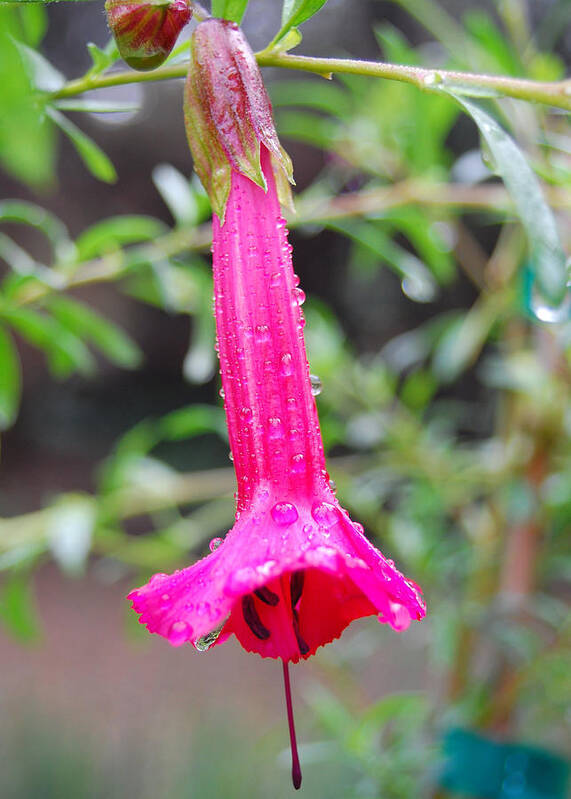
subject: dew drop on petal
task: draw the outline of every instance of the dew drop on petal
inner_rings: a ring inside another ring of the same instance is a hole
[[[288,351],[281,356],[280,363],[279,371],[280,375],[286,377],[291,375],[293,371],[292,355]]]
[[[305,293],[302,289],[298,287],[299,288],[295,288],[294,292],[295,304],[299,305],[300,306],[304,303],[306,299],[306,295]]]
[[[242,420],[248,423],[250,422],[253,416],[253,412],[251,408],[246,406],[245,406],[240,409],[240,415],[242,419]]]
[[[220,397],[223,399],[225,398],[225,393],[223,388],[220,388],[219,392],[218,392]]]
[[[177,647],[183,645],[190,637],[192,630],[189,624],[183,621],[176,621],[171,626],[167,635],[170,645]]]
[[[303,533],[307,535],[312,532],[313,529],[312,525],[308,524],[305,524],[302,529]]]
[[[269,439],[280,439],[284,437],[283,425],[281,419],[278,417],[271,417],[268,419],[269,429]]]
[[[171,607],[172,605],[172,601],[171,596],[167,593],[165,593],[161,595],[160,600],[160,604],[163,609],[167,609]]]
[[[319,526],[327,529],[335,525],[339,520],[339,512],[337,508],[330,503],[324,502],[315,503],[312,508],[312,515]]]
[[[257,343],[264,343],[269,342],[271,338],[270,334],[270,330],[268,326],[264,324],[256,326],[255,331],[255,339]]]
[[[298,518],[298,512],[294,505],[288,502],[280,502],[273,506],[270,512],[275,523],[281,526],[288,526],[295,522]]]
[[[292,456],[292,472],[296,474],[303,473],[306,469],[305,456],[301,453],[299,453]]]
[[[320,378],[316,375],[310,374],[311,392],[313,396],[317,396],[321,393],[322,389],[322,382]]]
[[[300,280],[299,276],[298,275],[294,273],[293,278],[294,286],[299,286]]]
[[[209,548],[211,552],[213,552],[220,547],[223,543],[223,539],[220,537],[214,537],[209,543]]]

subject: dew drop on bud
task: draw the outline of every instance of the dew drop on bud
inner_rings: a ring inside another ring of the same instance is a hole
[[[273,506],[270,512],[275,523],[281,526],[288,526],[295,522],[298,518],[298,512],[294,505],[288,502],[280,502]]]
[[[209,548],[211,552],[213,552],[220,547],[223,543],[223,539],[220,537],[214,537],[209,543]]]
[[[225,398],[225,393],[223,388],[220,388],[219,392],[218,392],[220,397],[223,399]]]
[[[300,474],[304,472],[306,468],[305,459],[304,455],[301,453],[299,453],[292,456],[292,472],[296,474]]]
[[[317,396],[321,393],[322,389],[322,382],[320,378],[316,375],[311,374],[310,376],[311,392],[313,396]]]

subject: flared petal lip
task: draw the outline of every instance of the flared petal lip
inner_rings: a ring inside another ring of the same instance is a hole
[[[408,626],[398,615],[399,608],[406,608],[407,618],[418,620],[425,616],[425,606],[418,587],[399,572],[355,527],[345,512],[338,508],[337,534],[332,536],[333,530],[316,532],[312,538],[303,534],[303,524],[296,524],[279,539],[268,515],[265,525],[244,513],[217,550],[189,567],[171,575],[156,574],[146,585],[132,591],[127,597],[150,632],[162,635],[176,646],[189,641],[193,643],[223,623],[240,599],[284,574],[306,569],[316,569],[344,578],[349,578],[377,609],[381,621],[386,621],[397,630]]]

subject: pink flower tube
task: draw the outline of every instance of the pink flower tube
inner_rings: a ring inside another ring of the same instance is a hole
[[[211,542],[211,553],[193,565],[171,575],[159,574],[129,595],[142,623],[177,647],[189,641],[202,651],[235,635],[245,650],[283,661],[294,766],[294,785],[298,788],[301,780],[295,745],[287,663],[306,658],[337,637],[356,618],[373,615],[399,632],[426,613],[419,589],[373,546],[339,503],[330,486],[303,337],[302,293],[294,274],[286,227],[281,215],[275,176],[275,157],[260,136],[258,143],[260,181],[255,182],[230,161],[230,184],[225,205],[213,218],[213,264],[217,342],[230,442],[238,485],[235,524],[225,537]]]
[[[300,292],[293,269],[284,220],[281,216],[268,152],[262,146],[262,167],[268,186],[268,193],[234,170],[224,224],[213,218],[213,263],[218,347],[230,442],[238,483],[236,523],[224,540],[205,559],[173,575],[155,575],[147,585],[129,594],[149,631],[165,636],[175,647],[188,641],[196,644],[223,625],[217,644],[233,633],[247,651],[295,662],[336,638],[353,619],[373,615],[400,631],[425,614],[418,587],[404,577],[365,537],[361,526],[352,522],[330,488],[304,344]]]

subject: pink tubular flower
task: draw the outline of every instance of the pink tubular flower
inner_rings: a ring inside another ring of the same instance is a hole
[[[216,644],[234,634],[246,650],[270,657],[296,662],[315,653],[316,649],[338,637],[353,619],[373,615],[400,631],[425,614],[419,591],[364,536],[361,526],[352,522],[330,489],[304,343],[300,298],[267,150],[262,146],[262,169],[268,185],[268,193],[234,170],[224,224],[213,217],[213,261],[218,347],[230,440],[238,484],[236,523],[223,542],[214,540],[210,556],[173,575],[155,575],[150,582],[130,595],[141,622],[176,646],[188,641],[203,649],[209,645],[208,636],[223,625]]]
[[[419,589],[373,546],[340,505],[329,484],[303,336],[302,291],[298,288],[276,186],[276,149],[266,145],[266,134],[273,144],[275,132],[258,134],[252,157],[257,158],[257,180],[245,175],[238,160],[227,154],[226,139],[232,136],[232,122],[226,135],[218,138],[216,148],[226,153],[230,183],[224,202],[220,200],[220,184],[216,190],[219,203],[213,219],[213,263],[217,341],[230,442],[238,483],[236,522],[225,538],[212,541],[210,555],[174,575],[159,574],[129,595],[142,623],[177,646],[189,642],[202,651],[234,634],[246,650],[283,661],[296,787],[302,782],[296,751],[287,664],[313,655],[319,647],[336,639],[353,619],[373,615],[399,631],[426,613]],[[204,150],[203,133],[211,123],[196,122],[196,113],[208,117],[205,99],[189,110],[188,96],[186,114],[193,113],[194,128],[189,133],[191,148]],[[216,37],[236,34],[236,27],[213,19],[198,27]],[[252,53],[240,38],[240,59]],[[257,105],[266,103],[270,122],[269,102],[264,92]]]

